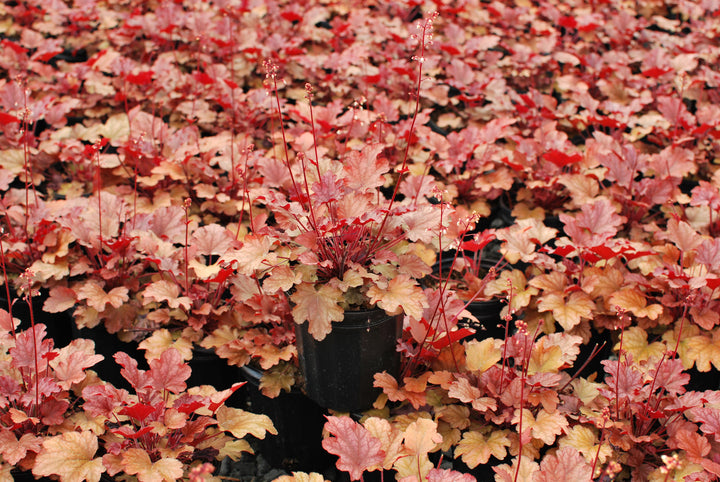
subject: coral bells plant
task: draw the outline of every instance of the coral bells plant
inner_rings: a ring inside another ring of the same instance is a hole
[[[7,311],[0,310],[0,432],[0,474],[5,474],[14,468],[27,471],[35,468],[47,453],[46,444],[55,437],[88,440],[97,440],[90,427],[96,422],[83,411],[78,397],[83,386],[98,379],[87,369],[104,358],[94,353],[93,342],[83,339],[73,340],[68,346],[58,349],[53,346],[53,341],[46,338],[46,328],[44,324],[33,324],[28,330],[15,331],[16,324]],[[64,460],[67,464],[67,471],[73,471],[72,461]]]
[[[355,138],[353,122],[348,125],[345,139],[339,138],[336,130],[326,123],[315,123],[312,86],[306,84],[307,112],[311,131],[292,138],[280,122],[283,159],[269,158],[261,168],[268,192],[256,201],[264,203],[275,218],[274,235],[280,245],[287,249],[280,254],[287,260],[274,268],[268,279],[272,285],[290,292],[293,318],[297,324],[309,323],[308,332],[320,341],[332,330],[332,323],[342,321],[344,311],[379,307],[391,315],[406,314],[419,320],[428,302],[417,281],[431,271],[422,256],[440,224],[439,208],[425,200],[422,188],[423,176],[409,177],[409,151],[420,106],[420,85],[426,45],[430,42],[435,14],[420,24],[419,49],[415,110],[409,126],[397,134],[397,141],[404,143],[404,150],[395,153],[385,142]],[[269,61],[266,65],[267,80],[274,95],[278,115],[282,118],[278,85],[278,66]],[[298,152],[292,160],[288,145],[289,141]],[[410,187],[401,191],[400,186],[406,179]],[[398,155],[398,159],[391,159],[390,153]]]
[[[134,476],[141,482],[160,480],[178,480],[186,477],[212,473],[216,462],[227,456],[237,460],[243,452],[253,452],[248,443],[241,439],[249,434],[263,439],[267,433],[277,433],[269,418],[224,406],[224,402],[242,383],[235,384],[231,389],[218,392],[207,385],[186,390],[185,382],[191,371],[176,349],[168,349],[157,359],[149,360],[150,370],[138,370],[136,361],[123,352],[116,353],[115,359],[123,368],[121,373],[134,388],[134,394],[107,384],[91,384],[82,389],[83,411],[94,421],[94,432],[81,433],[73,432],[60,434],[46,441],[33,469],[35,475],[57,475],[63,480],[99,480],[103,471],[112,476],[121,473]]]

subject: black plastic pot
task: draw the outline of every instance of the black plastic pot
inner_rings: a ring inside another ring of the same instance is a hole
[[[242,378],[248,383],[238,391],[245,402],[244,408],[251,412],[267,415],[272,421],[279,435],[267,434],[264,439],[251,442],[252,446],[257,446],[256,453],[262,454],[263,458],[273,467],[289,472],[297,471],[322,473],[334,465],[335,459],[322,448],[322,429],[326,421],[325,410],[296,389],[290,392],[282,391],[275,399],[264,396],[259,387],[263,372],[248,366],[239,367]]]
[[[466,308],[478,321],[478,323],[468,320],[460,320],[457,324],[461,327],[467,327],[472,328],[477,332],[469,339],[475,339],[480,340],[491,337],[501,339],[505,339],[505,324],[501,317],[501,312],[505,304],[501,299],[495,299],[471,301]],[[442,264],[436,263],[433,267],[433,273],[437,276],[440,271],[440,266],[442,266],[442,277],[446,279],[452,266],[455,253],[450,251],[443,255]],[[481,260],[481,265],[483,269],[488,270],[496,265],[499,257],[492,252]],[[512,325],[511,330],[510,334],[512,334]]]
[[[185,384],[189,387],[204,385],[208,385],[212,386],[219,391],[230,388],[234,383],[238,382],[238,377],[243,377],[239,367],[229,365],[226,359],[221,358],[213,349],[209,349],[198,346],[194,346],[192,359],[188,362],[192,372]],[[242,396],[237,390],[226,402],[226,406],[237,407],[242,403]]]
[[[468,339],[481,340],[487,338],[505,339],[505,324],[501,317],[501,312],[505,304],[499,299],[472,301],[466,308],[478,321],[478,323],[472,322],[468,320],[462,320],[457,324],[462,327],[467,327],[475,329],[476,333]],[[514,325],[511,325],[508,335],[512,335]]]
[[[307,396],[324,408],[347,412],[362,411],[370,408],[382,390],[373,387],[374,374],[385,371],[394,376],[398,375],[401,361],[400,354],[396,349],[397,342],[401,335],[402,319],[397,316],[390,316],[380,309],[363,311],[347,311],[342,322],[333,323],[331,332],[321,341],[316,340],[307,332],[307,323],[296,325],[296,338],[301,370],[305,381],[305,391]]]

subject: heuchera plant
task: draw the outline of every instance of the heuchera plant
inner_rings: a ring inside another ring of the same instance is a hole
[[[95,355],[92,341],[83,339],[73,340],[68,346],[58,349],[54,347],[52,339],[46,339],[46,325],[38,323],[23,331],[15,331],[17,320],[13,320],[7,311],[0,310],[0,407],[0,473],[6,475],[14,468],[29,471],[35,467],[38,459],[45,451],[45,443],[64,434],[69,438],[95,439],[92,427],[94,423],[93,417],[83,411],[79,398],[82,387],[89,383],[97,383],[97,378],[87,369],[104,358],[100,355]]]
[[[273,188],[260,201],[267,204],[276,222],[276,236],[279,243],[288,246],[287,263],[281,264],[269,274],[272,284],[291,292],[292,312],[296,324],[309,323],[308,332],[320,341],[331,331],[331,323],[342,321],[344,311],[378,307],[393,315],[403,313],[418,320],[428,303],[416,280],[429,273],[429,266],[422,259],[415,243],[430,243],[434,232],[429,227],[441,225],[437,209],[426,201],[418,187],[400,203],[400,186],[408,172],[409,152],[420,107],[420,87],[425,49],[432,36],[432,24],[435,17],[431,15],[425,22],[419,24],[419,50],[415,109],[408,127],[403,125],[398,135],[405,145],[400,162],[387,160],[385,143],[351,139],[353,123],[348,126],[347,137],[341,145],[327,123],[315,124],[312,87],[306,83],[310,132],[294,139],[298,152],[295,162],[291,162],[287,136],[283,125],[278,89],[278,67],[270,62],[267,66],[267,79],[273,92],[280,117],[283,159],[270,159],[261,170],[268,187]],[[381,189],[394,167],[395,180],[388,199]]]
[[[249,434],[263,439],[267,433],[277,433],[268,417],[225,406],[224,402],[242,383],[220,392],[208,386],[195,387],[187,391],[185,381],[190,375],[191,370],[176,349],[171,348],[162,353],[161,357],[149,361],[150,370],[138,370],[136,361],[123,352],[116,353],[115,359],[123,367],[121,373],[134,388],[134,395],[108,384],[95,384],[87,386],[82,390],[82,408],[93,420],[95,431],[82,434],[75,432],[66,433],[52,437],[45,442],[33,468],[34,475],[58,475],[63,480],[77,480],[82,477],[96,482],[105,471],[112,476],[123,473],[136,476],[139,481],[176,480],[189,476],[192,471],[214,472],[214,464],[226,456],[237,459],[242,452],[253,452],[248,443],[241,439]]]

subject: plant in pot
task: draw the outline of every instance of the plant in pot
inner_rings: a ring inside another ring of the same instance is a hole
[[[176,348],[168,348],[158,358],[148,359],[149,370],[139,370],[137,361],[123,352],[116,353],[114,357],[134,393],[106,384],[89,385],[82,390],[83,408],[98,424],[99,437],[102,448],[101,456],[85,451],[87,465],[100,463],[100,472],[105,471],[112,476],[122,473],[136,476],[140,482],[162,479],[173,480],[212,474],[220,460],[227,456],[235,460],[244,452],[252,452],[249,442],[241,439],[249,435],[262,439],[268,434],[278,434],[269,418],[225,405],[225,401],[243,384],[238,382],[228,389],[219,392],[209,385],[187,387],[186,382],[192,371]],[[55,453],[48,456],[48,462],[34,472],[39,475],[66,475],[66,469]],[[71,450],[79,450],[78,446],[65,443]]]
[[[275,222],[271,232],[279,246],[276,250],[278,262],[272,268],[263,283],[288,293],[296,328],[296,340],[306,393],[323,407],[346,411],[368,409],[380,392],[371,385],[374,373],[385,370],[398,373],[400,360],[396,347],[402,327],[402,314],[419,320],[429,301],[417,281],[430,272],[429,264],[423,259],[441,222],[440,207],[427,201],[419,188],[413,194],[400,196],[400,184],[408,175],[409,150],[415,118],[419,109],[419,96],[413,120],[404,135],[404,156],[393,164],[385,153],[392,152],[385,143],[353,138],[351,126],[348,140],[341,144],[331,125],[316,125],[313,121],[312,88],[306,84],[309,106],[310,134],[294,137],[296,130],[289,132],[280,123],[283,159],[268,158],[261,170],[265,177],[266,193],[255,201],[264,203]],[[421,25],[418,89],[419,94],[424,49],[432,30],[432,17]],[[278,114],[282,117],[277,86],[278,68],[269,62],[267,77],[276,99]],[[287,143],[291,141],[298,153],[293,161]]]
[[[477,336],[488,336],[503,337],[504,329],[498,330],[501,319],[500,313],[503,307],[503,301],[488,294],[487,288],[509,265],[491,244],[496,239],[494,229],[487,229],[475,234],[467,234],[465,229],[461,234],[461,238],[456,250],[448,250],[440,253],[437,263],[433,266],[432,287],[441,291],[450,290],[465,304],[465,308],[473,318],[464,318],[460,325],[476,329]]]

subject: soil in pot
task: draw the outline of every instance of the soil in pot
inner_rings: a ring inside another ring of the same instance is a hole
[[[309,333],[307,323],[296,326],[296,338],[301,370],[305,381],[304,389],[307,396],[322,407],[344,412],[357,412],[369,409],[382,391],[373,386],[375,374],[385,371],[394,376],[398,375],[400,368],[400,353],[396,350],[397,342],[401,335],[402,321],[401,317],[388,315],[381,309],[360,311],[347,311],[342,322],[333,323],[332,330],[322,341],[315,340]]]

